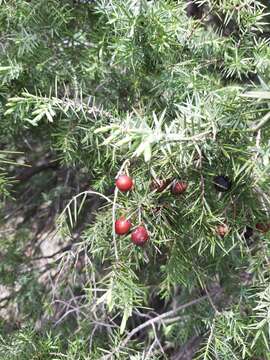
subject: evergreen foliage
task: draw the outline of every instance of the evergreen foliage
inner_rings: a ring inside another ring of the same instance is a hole
[[[0,300],[0,359],[97,359],[270,360],[270,284],[269,279],[270,237],[267,227],[270,222],[269,144],[270,94],[270,6],[267,1],[205,0],[101,0],[97,1],[41,0],[0,0],[1,57],[0,76],[0,180],[1,212],[0,283],[8,291]],[[116,236],[113,222],[122,215],[131,220],[134,227],[144,224],[151,237],[144,247],[134,246],[129,235]],[[134,178],[134,188],[126,194],[117,190],[115,180],[123,172]],[[175,195],[170,189],[173,180],[184,181],[189,185],[184,193]],[[226,176],[232,185],[225,191],[218,191],[214,181],[217,176]],[[46,238],[47,246],[56,244],[56,251],[45,256],[41,249]],[[153,190],[153,181],[169,181],[162,191]],[[220,234],[219,226],[226,226],[225,234]]]

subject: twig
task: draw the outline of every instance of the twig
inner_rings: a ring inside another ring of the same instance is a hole
[[[115,256],[116,261],[118,262],[119,260],[118,252],[117,247],[116,234],[115,229],[116,213],[117,199],[118,193],[118,189],[119,188],[115,187],[114,192],[114,197],[112,211],[112,227],[113,241]],[[124,168],[129,164],[129,159],[126,159],[123,163],[118,172],[116,176],[116,180],[118,178],[121,173],[122,173]]]
[[[114,196],[114,198],[112,210],[112,225],[113,241],[115,256],[116,261],[118,262],[119,260],[117,247],[116,236],[115,228],[116,216],[116,205],[118,193],[118,189],[119,188],[115,187]]]
[[[152,324],[153,332],[154,332],[155,340],[157,343],[161,351],[164,356],[164,360],[166,357],[166,355],[164,350],[157,335],[155,326],[156,325]]]
[[[204,288],[204,289],[207,295],[209,302],[213,309],[216,314],[219,314],[220,313],[215,305],[209,292],[207,289],[206,285]]]
[[[268,112],[258,123],[254,125],[250,128],[247,130],[251,132],[256,132],[262,128],[270,119],[270,112]]]
[[[101,193],[89,190],[80,193],[75,196],[70,200],[61,213],[59,217],[63,216],[63,215],[70,206],[71,205],[73,201],[77,200],[77,198],[83,195],[95,195],[99,196],[103,198],[108,202],[111,204],[113,204],[113,201],[103,194]]]
[[[50,259],[61,253],[71,250],[72,246],[72,244],[69,244],[64,247],[60,249],[54,253],[50,255],[45,256],[41,256],[37,257],[31,259],[31,261],[36,261],[44,259]]]
[[[204,359],[208,358],[207,357],[208,352],[213,338],[215,324],[213,323],[211,326],[210,334],[208,339],[207,342],[205,351],[204,355]]]
[[[128,335],[116,348],[111,351],[111,353],[102,357],[101,360],[106,360],[112,358],[113,355],[120,350],[120,348],[125,346],[132,337],[143,329],[149,326],[162,321],[164,319],[168,317],[173,316],[178,312],[196,304],[197,304],[207,299],[207,295],[206,295],[191,301],[179,306],[175,309],[162,314],[156,317],[145,322],[132,330]]]
[[[157,343],[157,338],[155,338],[155,339],[149,348],[146,354],[143,358],[145,360],[151,359],[150,358],[150,357]]]

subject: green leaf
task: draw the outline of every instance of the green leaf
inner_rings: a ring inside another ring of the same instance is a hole
[[[270,99],[270,91],[251,91],[247,92],[241,95],[243,97],[253,98],[262,99]]]
[[[104,133],[114,128],[117,128],[117,125],[108,125],[110,126],[105,126],[98,128],[94,130],[94,134],[103,133]]]
[[[140,143],[140,144],[134,153],[134,156],[138,157],[142,154],[144,153],[145,149],[147,146],[149,144],[147,140],[144,141]]]
[[[144,156],[145,162],[147,162],[151,160],[152,152],[151,145],[150,143],[146,143],[144,150]]]
[[[127,321],[131,314],[131,309],[128,307],[126,307],[124,311],[124,312],[121,323],[120,330],[120,334],[123,334],[125,330]]]
[[[9,109],[5,111],[4,115],[8,115],[15,111],[15,108],[9,108]]]

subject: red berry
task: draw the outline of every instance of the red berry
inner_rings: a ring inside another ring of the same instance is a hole
[[[181,194],[185,192],[188,186],[189,185],[185,182],[181,181],[175,181],[172,185],[171,190],[172,194],[176,195]]]
[[[115,225],[115,230],[116,234],[121,235],[127,234],[131,227],[131,222],[124,217],[123,216],[116,220]]]
[[[149,235],[145,227],[143,226],[138,226],[131,234],[131,239],[134,244],[139,246],[143,246],[147,241],[149,239]]]
[[[270,229],[270,224],[257,223],[256,225],[256,229],[263,233],[267,233]]]
[[[228,234],[229,230],[229,229],[227,225],[225,225],[221,224],[223,225],[218,225],[216,229],[216,232],[219,236],[224,237]]]
[[[123,192],[126,192],[132,189],[133,185],[133,179],[130,177],[126,175],[120,175],[117,179],[115,184],[118,189]]]

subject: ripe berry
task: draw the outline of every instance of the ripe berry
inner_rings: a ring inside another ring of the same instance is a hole
[[[256,229],[263,233],[267,233],[270,229],[270,224],[257,223],[256,225]]]
[[[229,190],[231,187],[231,182],[227,176],[219,175],[214,178],[214,185],[217,191],[221,192],[225,192]]]
[[[133,185],[133,179],[130,177],[126,175],[120,175],[117,179],[115,184],[118,189],[123,192],[126,192],[132,189]]]
[[[131,239],[134,244],[139,246],[143,246],[147,241],[149,239],[149,235],[145,227],[143,226],[138,226],[131,234]]]
[[[172,194],[176,195],[181,194],[185,192],[188,186],[189,185],[185,182],[181,181],[175,181],[172,185],[171,190]]]
[[[159,193],[165,190],[165,188],[169,185],[170,181],[169,179],[165,180],[156,179],[151,182],[150,187],[151,191],[155,191]]]
[[[116,220],[115,225],[115,230],[116,234],[121,235],[127,234],[130,229],[132,224],[131,223],[131,222],[124,217],[123,216]]]
[[[225,224],[221,224],[223,225],[218,225],[216,229],[216,232],[219,236],[224,237],[228,234],[229,230],[228,226]]]

